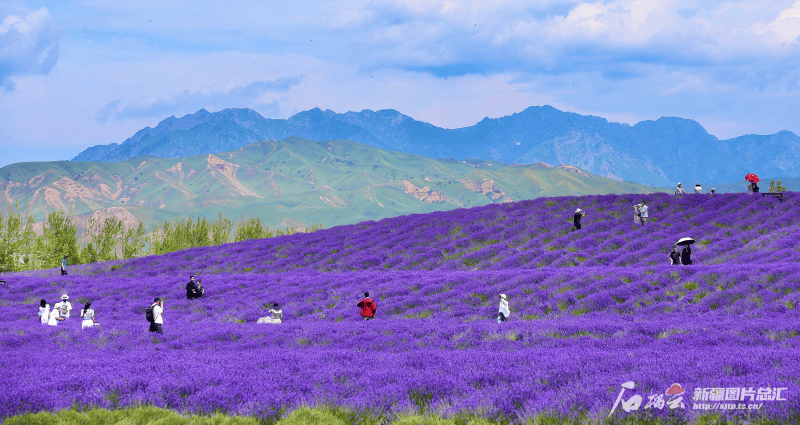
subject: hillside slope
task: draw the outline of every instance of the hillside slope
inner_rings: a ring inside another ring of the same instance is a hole
[[[316,223],[327,227],[412,213],[421,213],[562,194],[586,194],[652,192],[654,188],[606,179],[571,166],[553,167],[545,165],[513,166],[495,161],[472,160],[468,161],[440,160],[374,148],[360,143],[341,140],[320,142],[292,138],[282,141],[264,141],[225,152],[174,159],[147,157],[115,163],[74,162],[28,163],[13,164],[0,169],[0,209],[18,202],[39,220],[52,208],[73,208],[76,214],[87,214],[100,209],[123,207],[139,220],[151,225],[157,220],[173,217],[215,217],[220,211],[232,219],[239,216],[260,217],[267,225],[278,226]]]
[[[736,194],[715,196],[619,195],[549,198],[385,219],[302,234],[180,251],[162,256],[71,267],[71,276],[59,276],[56,269],[4,275],[0,291],[0,341],[5,369],[0,382],[16,391],[0,393],[0,419],[19,413],[99,406],[114,409],[147,404],[187,412],[254,416],[267,423],[301,406],[326,406],[389,418],[411,413],[488,418],[495,423],[577,423],[588,417],[606,419],[623,382],[635,381],[636,388],[626,394],[653,400],[677,383],[685,389],[685,408],[657,407],[618,414],[605,422],[709,423],[719,418],[688,403],[702,388],[781,388],[786,400],[759,401],[758,413],[742,409],[728,412],[737,423],[763,417],[776,423],[796,423],[800,413],[797,378],[800,374],[800,307],[800,261],[796,192],[786,201]],[[70,294],[74,317],[51,328],[35,321],[38,301],[56,302],[65,293]],[[677,238],[689,235],[697,239],[693,266],[668,266],[666,250]],[[148,333],[143,311],[157,295],[165,300],[164,335]],[[631,204],[643,198],[649,201],[653,222],[643,228],[633,227]],[[378,306],[375,321],[362,321],[356,304],[368,290]],[[194,301],[185,299],[185,284],[191,273],[202,279],[207,295]],[[76,311],[89,300],[101,326],[82,330]],[[281,303],[284,321],[279,325],[256,325],[274,302]],[[568,220],[576,205],[588,210],[583,230],[570,232]],[[499,293],[508,295],[511,313],[504,324],[495,320]]]
[[[265,139],[281,139],[294,136],[320,141],[339,139],[352,140],[383,149],[440,158],[485,158],[511,164],[544,162],[550,164],[571,164],[605,177],[657,186],[670,186],[679,181],[723,182],[741,180],[746,173],[754,172],[764,176],[800,176],[800,137],[786,130],[772,135],[746,135],[727,140],[720,140],[710,134],[695,120],[672,117],[643,121],[633,125],[609,122],[603,118],[566,112],[547,106],[528,108],[518,113],[493,119],[486,118],[472,126],[456,129],[446,129],[413,119],[394,110],[387,110],[338,113],[317,108],[299,113],[284,120],[268,119],[249,109],[227,109],[213,113],[203,110],[179,118],[169,117],[153,128],[147,127],[122,143],[89,148],[75,157],[76,161],[121,161],[142,155],[172,158],[225,151]]]

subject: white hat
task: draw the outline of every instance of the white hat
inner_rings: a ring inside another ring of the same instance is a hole
[[[581,210],[582,209],[578,208],[577,207],[576,212],[581,212]]]
[[[500,298],[505,299],[506,299],[506,295],[504,294],[500,294]]]
[[[68,295],[64,294],[65,295],[62,295],[61,299],[63,300],[67,300],[69,299]]]

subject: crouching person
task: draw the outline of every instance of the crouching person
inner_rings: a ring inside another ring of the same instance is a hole
[[[257,324],[278,324],[282,323],[282,311],[278,303],[273,303],[272,307],[269,311],[269,316],[262,317],[258,319]]]

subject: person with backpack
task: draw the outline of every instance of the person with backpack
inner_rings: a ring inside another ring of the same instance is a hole
[[[163,334],[163,301],[159,297],[155,297],[153,303],[146,311],[146,318],[150,324],[149,328],[149,332]]]
[[[91,302],[87,302],[84,307],[81,311],[80,315],[82,318],[82,329],[91,328],[96,324],[95,317],[95,312],[91,308]]]
[[[63,294],[61,298],[61,302],[57,303],[52,307],[59,312],[60,320],[65,320],[69,318],[71,313],[72,308],[71,304],[67,301],[69,298],[67,294]]]
[[[677,246],[673,246],[672,248],[672,252],[670,254],[670,265],[681,265],[681,258],[680,254],[677,250]]]
[[[190,276],[190,281],[186,285],[185,290],[186,288],[186,293],[187,299],[193,299],[201,297],[200,291],[197,283],[194,276]]]
[[[578,207],[573,215],[573,223],[575,227],[575,230],[580,230],[581,228],[581,219],[585,216],[585,212],[583,211],[579,208]]]
[[[269,316],[262,317],[258,319],[257,324],[282,324],[282,311],[280,307],[279,303],[273,303],[272,307],[269,311]]]
[[[43,324],[47,324],[49,319],[50,311],[50,307],[43,298],[42,300],[41,298],[38,314],[39,319],[42,325]]]
[[[361,310],[360,313],[363,320],[374,320],[374,315],[377,309],[375,301],[369,297],[369,292],[365,292],[364,295],[365,298],[360,301],[357,305]]]
[[[506,321],[510,313],[508,302],[505,294],[500,294],[500,298],[499,309],[497,317],[497,322],[500,323]]]
[[[67,270],[67,261],[68,255],[65,255],[62,260],[61,263],[61,275],[68,275]]]
[[[690,245],[687,244],[683,249],[681,252],[681,264],[684,265],[690,265],[693,263],[690,257],[691,253],[691,250]]]

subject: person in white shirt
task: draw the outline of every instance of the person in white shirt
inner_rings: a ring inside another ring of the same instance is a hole
[[[87,302],[84,307],[81,311],[80,315],[82,318],[82,329],[94,327],[95,323],[95,316],[94,318],[95,313],[93,309],[91,309],[91,302]]]
[[[156,297],[152,306],[153,312],[154,321],[150,323],[149,331],[152,332],[163,334],[163,301],[158,297]]]
[[[257,324],[278,324],[282,323],[282,311],[278,303],[273,303],[272,307],[269,311],[270,316],[262,317],[258,319]]]
[[[694,188],[694,193],[697,194],[702,194],[702,188],[699,182],[698,182]]]
[[[50,307],[43,298],[40,301],[40,305],[38,314],[41,324],[47,324],[49,319],[50,311]]]
[[[678,184],[675,191],[675,195],[681,195],[686,194],[686,193],[681,183],[678,183]]]
[[[510,314],[507,298],[505,294],[500,294],[500,299],[499,310],[497,318],[498,323],[505,322]]]
[[[642,200],[640,204],[639,210],[640,214],[640,221],[641,225],[645,225],[646,224],[649,217],[649,210],[645,200]]]
[[[54,307],[50,312],[48,319],[47,324],[51,326],[57,326],[59,322],[63,320],[60,315],[60,311]]]
[[[56,303],[53,307],[53,309],[58,310],[60,313],[61,320],[64,320],[70,317],[70,313],[72,309],[71,303],[67,301],[69,299],[68,295],[64,294],[61,298],[62,302]]]

